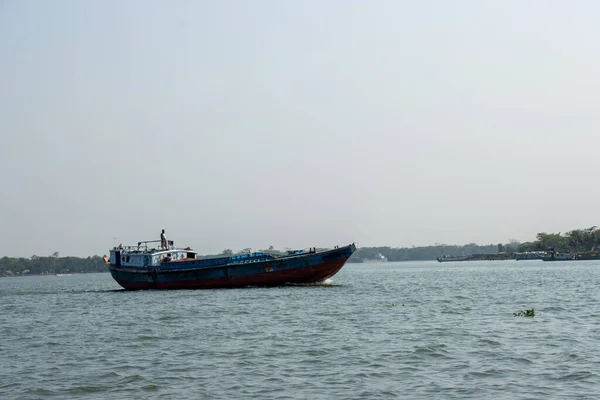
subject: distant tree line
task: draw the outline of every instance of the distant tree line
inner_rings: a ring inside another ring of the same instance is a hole
[[[600,230],[595,225],[589,228],[573,230],[565,233],[551,233],[541,232],[537,234],[535,241],[521,243],[513,239],[505,244],[498,244],[478,245],[474,243],[463,245],[453,245],[439,244],[428,246],[395,248],[389,247],[361,247],[354,253],[348,262],[362,262],[363,260],[376,259],[383,255],[389,261],[407,261],[434,260],[445,255],[455,256],[479,254],[488,254],[509,253],[531,251],[544,251],[551,249],[562,252],[571,252],[582,253],[598,251],[600,247]],[[59,253],[55,252],[52,256],[40,256],[34,255],[29,258],[14,258],[4,257],[0,258],[0,276],[27,275],[102,272],[108,271],[103,257],[96,255],[85,258],[75,257],[59,257]],[[208,255],[202,257],[229,256],[250,252],[252,250],[248,248],[234,253],[231,249],[225,249],[220,254]],[[271,246],[267,249],[257,250],[278,255],[286,254],[288,250],[278,251]]]
[[[577,229],[569,231],[564,234],[558,233],[549,233],[541,232],[536,235],[536,240],[532,242],[528,242],[520,244],[519,251],[544,251],[552,248],[557,251],[583,253],[594,251],[600,247],[600,229],[593,225],[592,227],[584,229]]]
[[[466,245],[450,245],[442,244],[429,246],[394,248],[388,247],[364,247],[358,248],[348,262],[363,262],[363,260],[377,259],[380,255],[385,257],[389,262],[398,261],[417,261],[434,260],[445,255],[457,256],[479,254],[496,254],[500,252],[513,252],[518,250],[519,243],[514,241],[507,244],[500,244],[478,245],[474,243],[470,243]]]
[[[0,276],[26,275],[30,274],[34,275],[49,274],[83,273],[92,272],[107,272],[106,263],[102,257],[96,255],[85,258],[73,257],[60,257],[56,251],[52,256],[43,256],[41,257],[34,255],[29,258],[14,258],[4,257],[0,258]]]
[[[361,247],[354,253],[349,262],[361,262],[365,260],[376,259],[383,255],[389,261],[406,261],[435,260],[443,255],[458,256],[480,254],[488,254],[509,253],[533,251],[546,251],[550,249],[561,252],[587,253],[600,249],[600,229],[594,226],[586,229],[577,229],[564,233],[550,233],[542,232],[537,234],[535,241],[522,243],[516,240],[511,240],[505,244],[500,244],[479,245],[472,243],[465,245],[450,245],[442,244],[430,246],[394,248],[388,247]]]

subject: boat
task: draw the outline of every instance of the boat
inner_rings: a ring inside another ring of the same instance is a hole
[[[362,259],[362,263],[377,263],[388,262],[388,259],[380,253],[375,257],[373,258],[366,258]]]
[[[515,260],[519,261],[520,260],[539,260],[546,255],[546,252],[542,251],[529,251],[525,252],[519,252],[515,253]]]
[[[446,262],[467,261],[469,260],[469,256],[465,255],[456,256],[448,255],[443,255],[445,256],[437,257],[437,261],[440,262]]]
[[[552,249],[551,249],[546,252],[546,254],[540,257],[543,261],[566,261],[575,260],[575,259],[571,253],[561,253]]]
[[[578,260],[599,260],[600,258],[600,251],[599,253],[596,249],[595,251],[585,252],[580,252],[576,253],[575,258]]]
[[[506,252],[502,252],[498,253],[490,253],[488,254],[484,253],[480,254],[460,255],[459,256],[447,255],[437,257],[438,262],[464,261],[503,261],[510,260],[514,259],[514,254]]]
[[[153,289],[191,289],[236,288],[252,286],[278,286],[286,284],[306,284],[322,282],[336,274],[343,266],[356,249],[355,244],[323,250],[314,248],[307,250],[292,250],[282,255],[273,254],[266,252],[250,252],[243,254],[221,257],[203,258],[190,248],[177,248],[171,240],[166,248],[161,248],[161,240],[137,242],[137,246],[118,246],[111,249],[106,261],[112,277],[119,285],[128,290]]]

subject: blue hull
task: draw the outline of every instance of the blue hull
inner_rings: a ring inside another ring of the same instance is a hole
[[[266,255],[253,258],[227,257],[198,260],[183,260],[164,263],[159,268],[147,268],[108,266],[113,277],[123,288],[131,290],[148,289],[191,289],[230,288],[252,286],[277,286],[289,283],[296,284],[321,282],[337,273],[356,249],[355,244],[325,251],[313,253],[306,253],[278,258]]]

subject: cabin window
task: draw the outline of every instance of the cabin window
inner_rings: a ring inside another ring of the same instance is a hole
[[[195,257],[194,253],[187,253],[187,257],[185,258],[189,258],[194,259]]]
[[[126,258],[126,262],[128,262],[129,264],[130,260],[130,256],[127,256]]]

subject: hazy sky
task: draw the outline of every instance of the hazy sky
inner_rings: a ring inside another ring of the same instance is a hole
[[[490,243],[533,239],[538,231],[561,232],[598,224],[600,201],[599,169],[600,139],[600,1],[369,0],[269,1],[121,1],[5,0],[0,3],[0,227],[0,256],[106,254],[111,246],[158,238],[161,228],[181,246],[190,245],[203,254],[245,248],[330,246],[356,242],[361,246]]]

